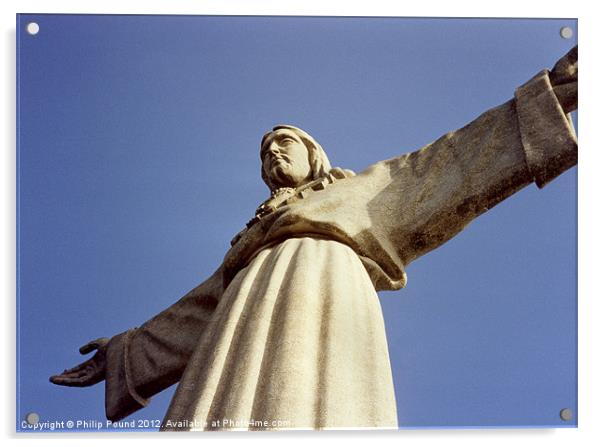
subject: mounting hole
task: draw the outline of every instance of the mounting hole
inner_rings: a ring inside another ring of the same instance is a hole
[[[40,29],[39,25],[35,22],[31,22],[26,25],[26,31],[31,35],[37,35]]]
[[[32,426],[38,423],[39,423],[40,418],[38,413],[33,412],[29,412],[25,417],[25,422],[30,425]]]
[[[573,35],[573,31],[571,27],[565,26],[560,29],[560,36],[565,39],[570,39]]]
[[[559,414],[561,419],[564,421],[570,421],[573,417],[572,410],[569,408],[565,408],[561,410]]]

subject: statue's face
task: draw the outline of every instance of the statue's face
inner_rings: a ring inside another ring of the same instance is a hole
[[[305,145],[300,138],[293,131],[286,129],[278,129],[270,134],[265,140],[261,148],[262,168],[274,186],[281,187],[297,187],[311,180],[311,169],[308,157],[308,151]]]

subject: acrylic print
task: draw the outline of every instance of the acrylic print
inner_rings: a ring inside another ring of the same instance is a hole
[[[577,21],[573,19],[480,19],[64,15],[19,15],[17,19],[18,97],[18,299],[17,431],[154,431],[443,428],[450,427],[576,427],[577,423],[576,329]]]

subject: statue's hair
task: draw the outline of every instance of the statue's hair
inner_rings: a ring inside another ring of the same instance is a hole
[[[311,135],[299,128],[291,125],[277,125],[272,130],[263,136],[260,147],[262,147],[266,139],[275,131],[282,129],[292,130],[302,141],[306,147],[308,152],[308,160],[310,165],[312,181],[323,177],[332,169],[328,158],[325,152],[321,146]],[[264,171],[262,166],[261,171],[262,178],[271,191],[275,188]]]

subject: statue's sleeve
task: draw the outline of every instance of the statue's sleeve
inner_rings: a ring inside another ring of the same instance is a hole
[[[191,291],[174,304],[139,327],[114,336],[108,344],[105,398],[105,406],[107,418],[113,421],[119,420],[147,405],[151,396],[179,381],[185,367],[198,342],[199,338],[210,321],[223,290],[222,271],[221,266],[210,278]]]
[[[447,134],[418,151],[378,163],[359,175],[364,181],[367,190],[371,190],[368,207],[375,223],[371,230],[378,240],[387,240],[381,245],[389,259],[395,258],[402,266],[446,242],[478,216],[533,181],[541,187],[577,163],[577,141],[569,116],[565,115],[550,82],[548,71],[544,70],[515,91],[514,99],[484,113],[465,127]]]

